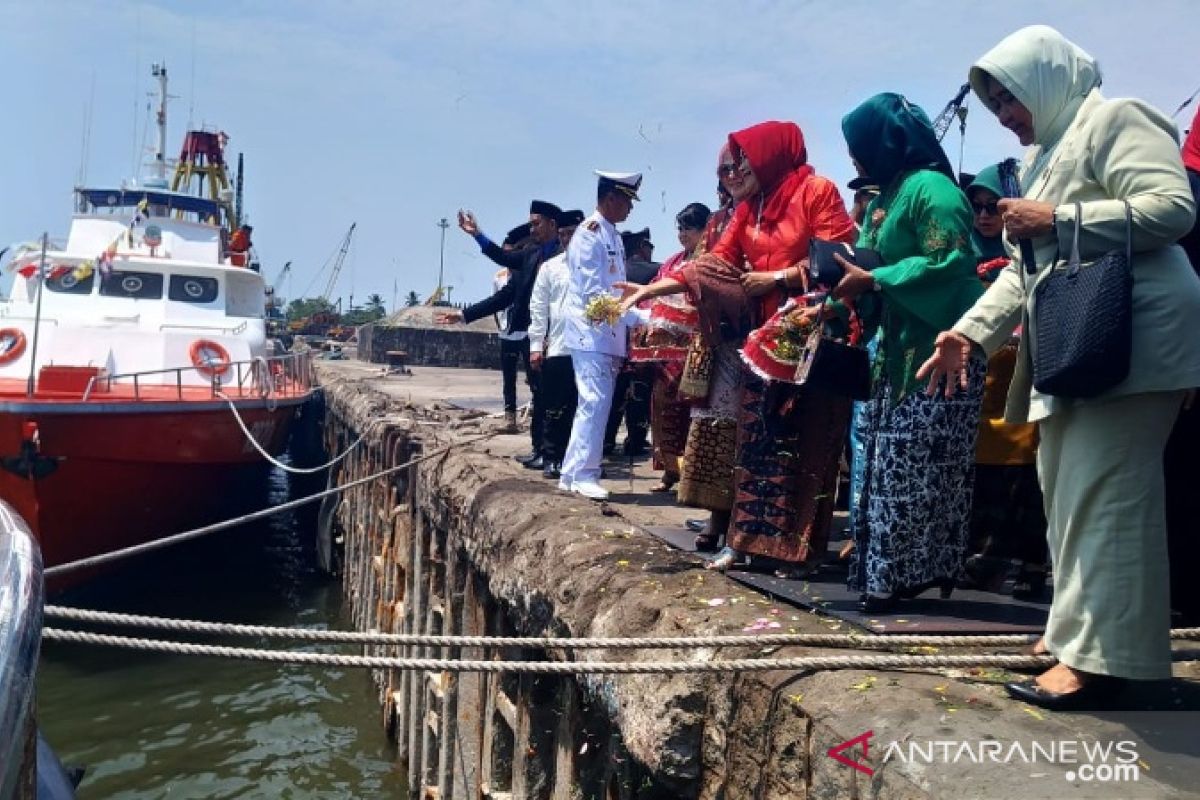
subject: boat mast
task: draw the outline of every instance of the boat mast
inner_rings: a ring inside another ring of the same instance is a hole
[[[232,228],[236,229],[242,224],[243,208],[243,170],[244,164],[243,157],[243,153],[239,152],[238,157],[235,181],[235,200],[233,208],[233,213]]]
[[[27,382],[27,397],[33,398],[35,390],[35,383],[42,305],[44,290],[43,286],[47,279],[46,260],[46,255],[48,247],[48,233],[44,232],[41,238],[41,246],[36,283],[36,302],[33,326],[29,376]]]
[[[158,143],[154,158],[153,175],[165,186],[167,172],[165,155],[167,143],[167,106],[168,98],[167,85],[168,79],[165,65],[152,64],[152,76],[158,79],[159,87],[159,102],[156,120],[158,131]]]

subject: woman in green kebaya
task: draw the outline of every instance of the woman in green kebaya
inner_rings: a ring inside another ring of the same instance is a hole
[[[856,544],[849,581],[851,588],[861,591],[863,611],[880,614],[936,585],[948,596],[963,567],[970,515],[972,465],[985,366],[982,357],[971,363],[968,388],[949,397],[928,395],[914,373],[931,354],[937,333],[960,316],[981,293],[970,239],[972,220],[969,204],[953,179],[950,166],[925,113],[899,94],[885,93],[870,98],[843,119],[843,133],[858,171],[881,187],[880,195],[869,205],[858,246],[878,251],[883,265],[869,272],[839,257],[846,273],[832,293],[841,304],[854,307],[868,328],[879,332],[871,399],[866,408],[866,468],[854,533]]]

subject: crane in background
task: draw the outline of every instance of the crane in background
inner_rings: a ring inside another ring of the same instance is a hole
[[[314,282],[322,275],[327,267],[331,270],[323,292],[319,298],[324,308],[299,319],[292,320],[287,326],[293,334],[326,336],[334,330],[340,332],[341,311],[340,306],[340,297],[336,309],[330,300],[350,247],[352,239],[357,223],[353,222],[344,236],[336,253],[319,272]]]
[[[269,336],[276,336],[286,328],[285,318],[282,309],[282,301],[278,291],[286,277],[290,272],[292,261],[287,261],[271,282],[265,286],[266,298],[267,332]]]
[[[339,250],[334,258],[330,275],[324,291],[321,296],[325,301],[330,301],[332,293],[335,287],[339,275],[346,258],[357,223],[353,222],[341,242]],[[340,309],[340,298],[339,300],[339,311]]]
[[[958,168],[957,173],[962,173],[966,123],[968,109],[965,99],[971,87],[969,83],[963,83],[959,89],[956,95],[951,99],[932,123],[933,128],[937,136],[939,143],[944,139],[955,118],[959,120],[960,144],[960,150]]]

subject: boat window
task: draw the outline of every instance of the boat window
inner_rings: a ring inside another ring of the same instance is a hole
[[[70,294],[87,295],[91,293],[95,280],[95,273],[91,272],[84,279],[77,279],[73,270],[67,270],[57,274],[53,270],[45,283],[46,288],[54,292]]]
[[[170,280],[168,294],[170,300],[194,303],[208,303],[214,301],[218,294],[218,282],[217,278],[183,275],[171,275]]]
[[[102,281],[100,292],[103,296],[126,297],[136,299],[158,299],[162,297],[163,285],[163,275],[158,273],[152,273],[125,271],[113,271],[108,278]]]

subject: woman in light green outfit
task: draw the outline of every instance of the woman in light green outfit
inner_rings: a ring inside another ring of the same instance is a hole
[[[1072,400],[1044,395],[1032,389],[1032,329],[1022,339],[1005,415],[1010,422],[1038,421],[1041,435],[1038,468],[1045,499],[1056,592],[1040,649],[1061,662],[1032,681],[1007,686],[1014,697],[1052,709],[1097,707],[1111,698],[1122,679],[1160,679],[1170,677],[1168,587],[1162,459],[1166,441],[1186,390],[1200,385],[1200,343],[1193,328],[1200,315],[1200,283],[1176,241],[1191,227],[1196,209],[1180,159],[1174,125],[1161,113],[1138,100],[1106,100],[1099,91],[1101,76],[1093,58],[1049,27],[1032,25],[1009,36],[976,63],[969,74],[973,90],[1028,149],[1021,172],[1022,198],[999,203],[1009,240],[1032,239],[1038,271],[1030,276],[1018,257],[952,329],[939,336],[935,355],[922,367],[921,377],[958,377],[972,348],[995,351],[1024,316],[1030,325],[1033,289],[1048,273],[1061,246],[1067,253],[1076,221],[1076,203],[1081,204],[1080,256],[1086,261],[1126,245],[1125,201],[1131,205],[1133,222],[1133,356],[1127,379],[1094,399]]]

